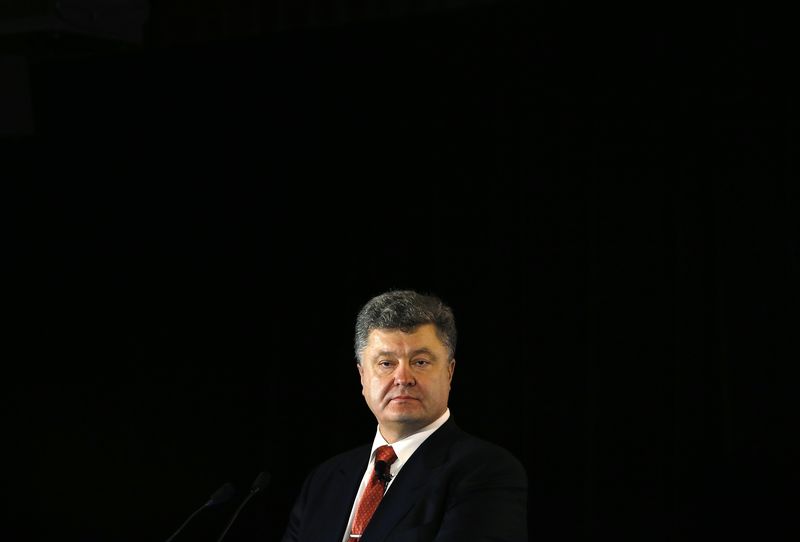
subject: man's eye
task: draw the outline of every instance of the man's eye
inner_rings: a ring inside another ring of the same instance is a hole
[[[389,361],[385,360],[383,361],[379,361],[378,364],[379,366],[384,367],[389,367],[393,364]]]
[[[416,360],[415,359],[414,364],[418,366],[423,366],[429,364],[429,361],[424,359],[419,359],[421,360]]]

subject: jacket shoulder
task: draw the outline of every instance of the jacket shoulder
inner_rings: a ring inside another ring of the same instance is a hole
[[[512,465],[524,470],[522,463],[511,451],[500,445],[478,437],[473,436],[469,436],[463,440],[454,444],[453,449],[453,453],[461,456],[466,460],[487,460],[497,462],[503,464]]]
[[[370,445],[362,445],[357,447],[344,451],[323,460],[314,467],[311,472],[312,475],[318,475],[343,470],[347,471],[355,465],[363,462],[365,468],[369,457]]]
[[[442,441],[448,444],[452,455],[459,458],[469,461],[489,460],[504,463],[512,464],[524,469],[520,460],[508,449],[499,444],[480,437],[463,430],[452,422],[442,427],[443,431],[441,437]]]

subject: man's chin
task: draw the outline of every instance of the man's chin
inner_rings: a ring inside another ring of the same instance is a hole
[[[387,421],[395,423],[412,423],[421,419],[424,418],[424,414],[420,408],[409,408],[405,405],[398,408],[398,406],[390,404],[387,409],[384,410],[384,416]]]
[[[387,412],[384,419],[387,424],[393,425],[399,427],[403,427],[407,429],[415,430],[428,424],[429,420],[421,410],[410,412],[412,411],[399,412]]]
[[[390,429],[394,432],[401,438],[414,433],[429,423],[421,416],[394,416],[396,417],[384,418],[382,425]]]

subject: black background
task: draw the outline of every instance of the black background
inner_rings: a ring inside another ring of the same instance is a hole
[[[299,25],[252,36],[208,39],[163,7],[154,10],[144,48],[79,52],[66,46],[32,56],[30,74],[36,133],[1,141],[10,321],[5,374],[9,495],[3,526],[9,540],[164,540],[223,482],[232,481],[242,496],[260,470],[270,471],[273,481],[242,513],[228,540],[276,540],[305,472],[324,458],[372,439],[376,423],[361,399],[352,350],[352,324],[362,302],[390,287],[413,288],[439,294],[454,307],[461,334],[450,410],[463,428],[507,447],[523,461],[530,477],[530,540],[707,540],[735,536],[792,540],[797,454],[793,365],[797,363],[798,219],[796,96],[782,16],[731,9],[724,13],[580,12],[498,3],[326,25]],[[201,513],[183,534],[185,539],[215,540],[240,500]]]

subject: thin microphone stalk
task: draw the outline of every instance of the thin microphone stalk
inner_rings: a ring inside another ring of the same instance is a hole
[[[253,496],[267,486],[270,480],[270,474],[267,472],[261,472],[255,480],[248,494],[236,510],[234,514],[217,540],[217,542],[221,542],[237,518],[240,512]]]
[[[228,483],[225,483],[211,495],[211,496],[203,505],[193,512],[173,534],[168,538],[166,542],[171,542],[196,515],[206,508],[225,502],[231,498],[235,494],[235,490],[232,484]]]

